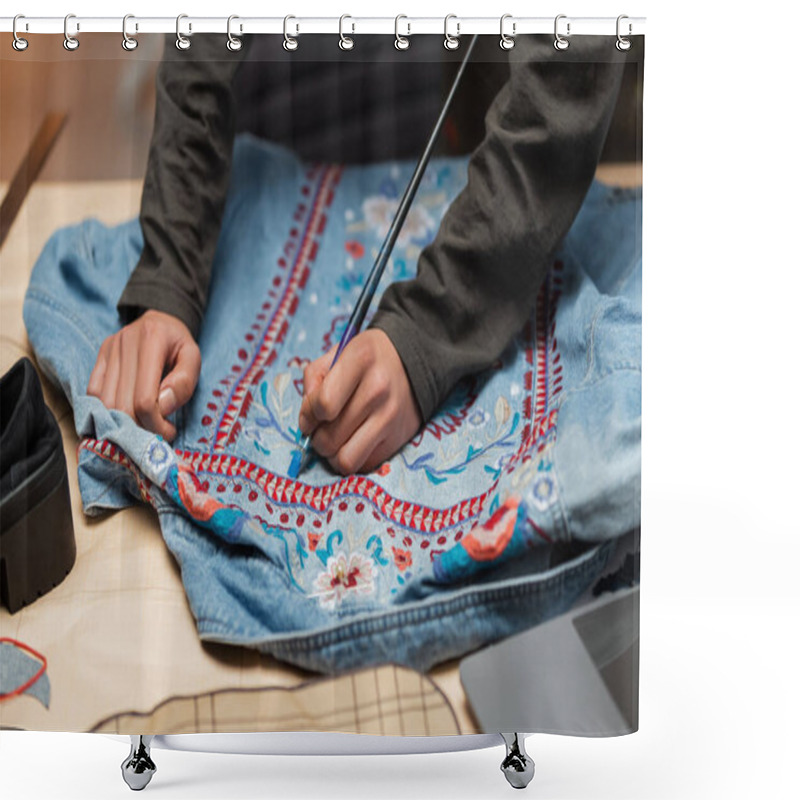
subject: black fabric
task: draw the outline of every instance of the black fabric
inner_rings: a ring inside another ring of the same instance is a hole
[[[33,364],[28,358],[21,358],[0,380],[0,498],[4,499],[42,466],[55,450],[62,447],[60,432],[53,416],[44,401],[40,380]]]
[[[514,47],[510,78],[490,108],[486,120],[486,136],[470,160],[467,186],[447,210],[434,241],[420,254],[417,278],[388,287],[371,324],[388,333],[406,368],[423,418],[427,420],[461,377],[489,367],[531,316],[540,285],[559,245],[575,218],[593,178],[614,108],[622,76],[623,60],[603,61],[610,46],[606,37],[582,37],[579,45],[586,61],[560,61],[551,41],[540,37],[526,37]]]
[[[396,52],[387,36],[358,36],[355,52],[342,52],[330,37],[316,37],[319,41],[302,43],[302,54],[311,51],[325,60],[301,60],[295,54],[280,61],[268,61],[275,52],[276,43],[266,36],[254,38],[247,58],[234,78],[233,89],[236,106],[236,129],[290,147],[305,162],[361,164],[400,159],[416,159],[422,151],[440,110],[448,77],[442,63],[437,58],[442,44],[429,37],[415,43],[414,57],[399,61],[389,57]]]
[[[385,293],[371,324],[387,332],[402,359],[423,418],[427,420],[460,377],[491,365],[530,316],[538,289],[555,250],[572,223],[592,179],[613,112],[627,54],[615,50],[613,37],[574,37],[567,51],[556,51],[550,36],[520,36],[508,56],[510,76],[485,117],[485,135],[470,161],[468,185],[447,211],[434,242],[421,253],[416,279],[392,285]],[[146,307],[177,315],[197,336],[204,311],[214,251],[223,214],[235,131],[236,77],[252,46],[252,37],[245,37],[243,50],[225,57],[225,36],[202,35],[182,54],[168,42],[157,80],[157,111],[142,199],[141,222],[145,240],[144,252],[117,305],[123,321],[130,321]],[[328,160],[386,158],[407,154],[395,129],[400,126],[416,146],[431,128],[414,122],[431,113],[430,102],[442,86],[421,92],[420,112],[397,100],[399,82],[390,67],[363,58],[348,66],[329,56],[318,62],[292,64],[289,53],[277,63],[250,61],[245,70],[265,70],[273,87],[282,77],[289,81],[290,95],[263,96],[271,91],[238,92],[249,121],[264,133],[301,145],[306,155],[330,153]],[[458,54],[436,59],[450,69]],[[384,107],[377,85],[387,84]],[[385,144],[401,149],[392,156]],[[403,62],[392,62],[394,69],[403,70]],[[298,112],[301,98],[309,110]],[[318,110],[319,125],[314,126],[313,113]]]
[[[229,181],[235,126],[232,80],[249,47],[250,37],[245,37],[242,49],[232,54],[226,47],[227,36],[204,35],[193,37],[191,47],[183,53],[166,41],[163,59],[156,77],[156,112],[141,203],[140,219],[144,240],[142,256],[118,302],[118,311],[126,324],[148,308],[172,314],[182,320],[196,338],[200,328],[206,304],[212,262],[221,224]]]

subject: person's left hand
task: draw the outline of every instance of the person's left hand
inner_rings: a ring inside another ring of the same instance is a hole
[[[422,421],[404,366],[390,338],[380,329],[369,329],[358,334],[348,343],[334,367],[330,368],[336,348],[309,364],[304,370],[304,394],[299,414],[299,427],[304,436],[313,433],[311,443],[316,453],[326,458],[338,473],[369,472],[395,453],[418,431]]]

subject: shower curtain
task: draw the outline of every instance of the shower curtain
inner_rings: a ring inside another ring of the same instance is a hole
[[[478,37],[361,330],[331,362],[470,43],[448,50],[438,36],[412,36],[404,49],[390,36],[194,35],[144,35],[130,50],[113,34],[86,34],[72,51],[57,37],[35,37],[19,52],[3,34],[0,108],[2,460],[0,656],[0,728],[134,734],[271,731],[331,731],[425,736],[509,731],[615,736],[638,728],[638,601],[640,540],[642,36],[620,49],[614,36],[573,36],[563,48],[550,36]],[[311,441],[301,471],[295,469],[307,434]]]

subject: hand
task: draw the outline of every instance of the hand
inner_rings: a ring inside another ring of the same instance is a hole
[[[88,383],[87,393],[99,397],[107,408],[116,408],[129,414],[138,424],[170,441],[175,438],[176,430],[166,417],[189,400],[195,389],[199,376],[201,364],[200,351],[189,330],[182,321],[172,315],[148,309],[136,320],[104,340]]]
[[[311,441],[315,452],[326,458],[334,469],[341,474],[371,471],[401,448],[418,430],[422,421],[403,364],[389,337],[380,329],[369,329],[355,336],[345,348],[334,367],[330,368],[336,348],[309,364],[304,371],[304,393],[299,415],[299,428],[304,435],[314,432]]]

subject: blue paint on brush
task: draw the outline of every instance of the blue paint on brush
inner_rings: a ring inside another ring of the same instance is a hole
[[[293,479],[297,479],[299,475],[302,462],[303,450],[298,449],[293,452],[288,472],[288,476]]]
[[[302,442],[299,450],[293,453],[288,474],[291,479],[296,479],[306,464],[310,453],[310,435],[306,435]]]

